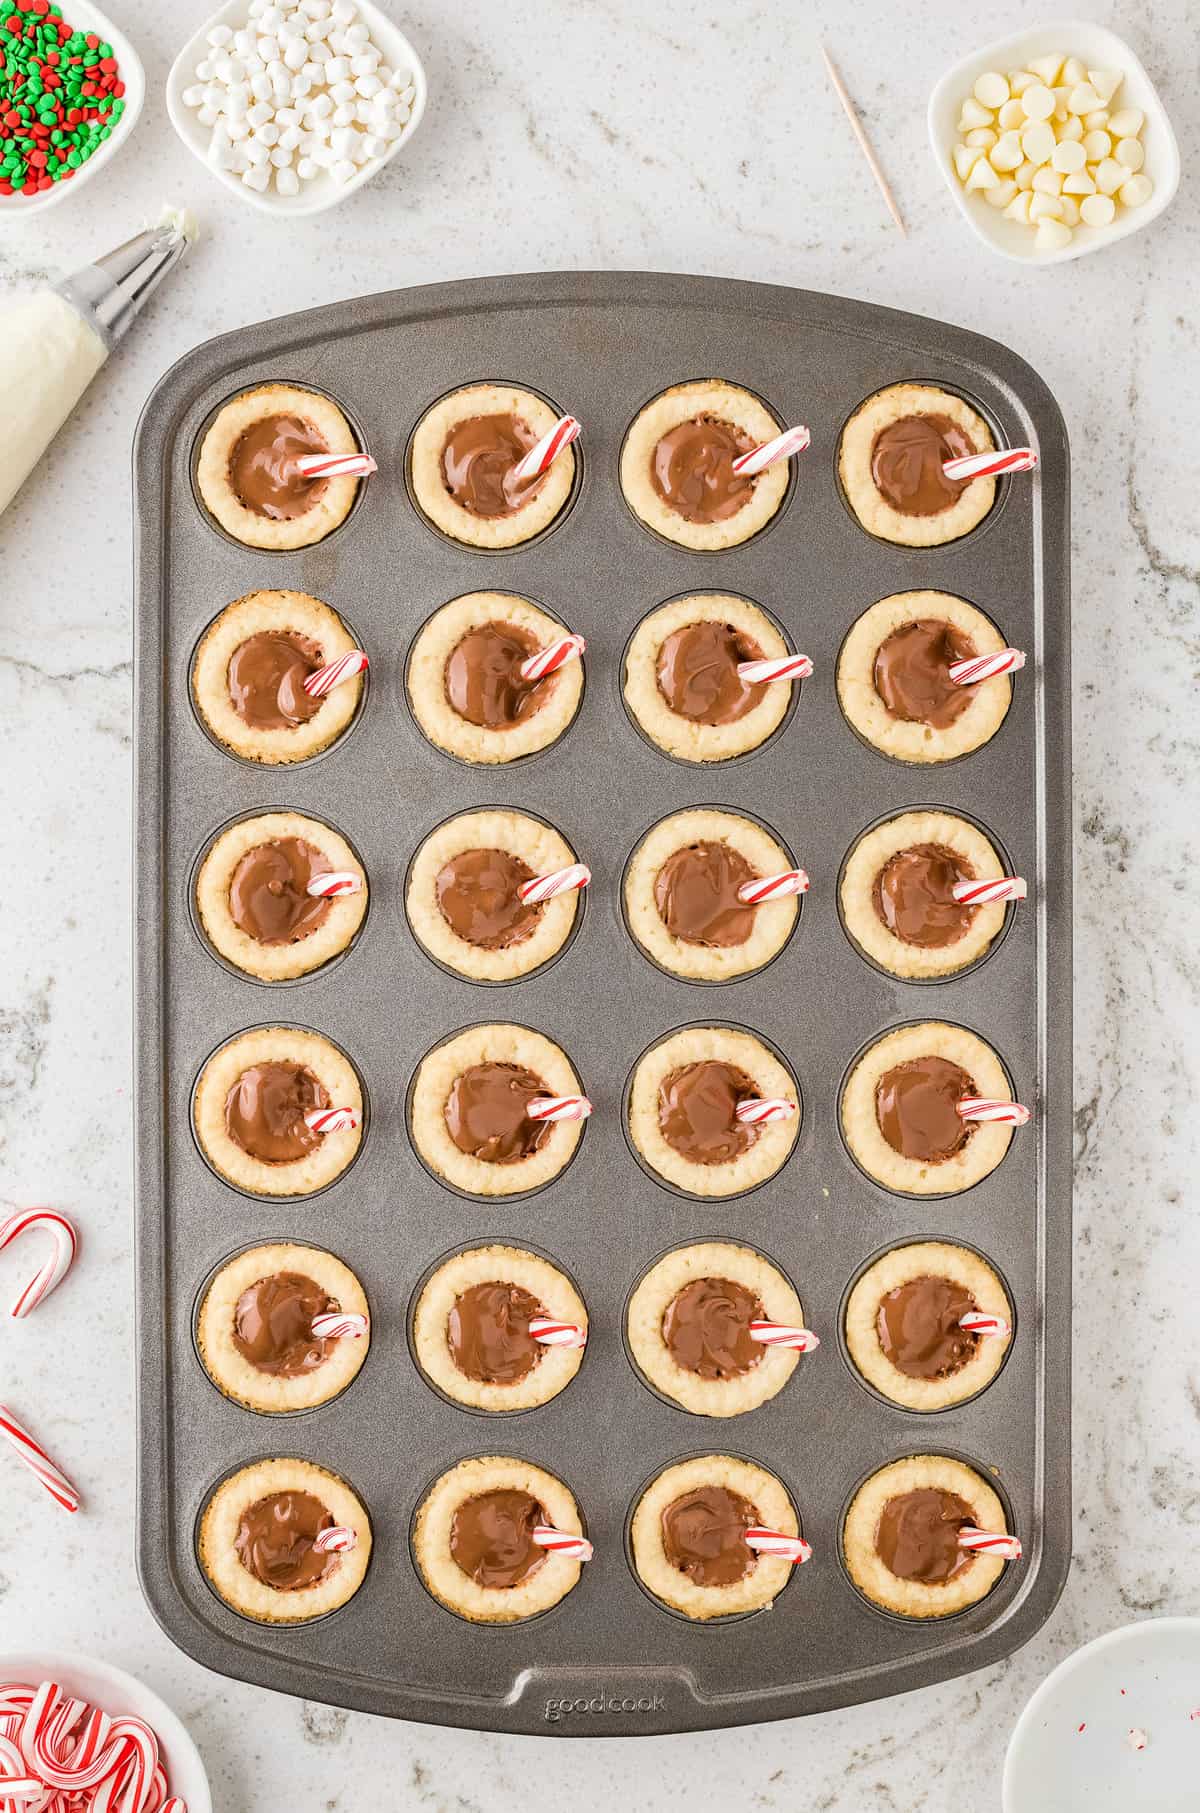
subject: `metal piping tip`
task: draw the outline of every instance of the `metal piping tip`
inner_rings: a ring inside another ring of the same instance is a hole
[[[194,221],[187,215],[171,212],[158,225],[148,228],[76,272],[55,287],[93,328],[111,351],[167,275],[181,259],[195,235]]]

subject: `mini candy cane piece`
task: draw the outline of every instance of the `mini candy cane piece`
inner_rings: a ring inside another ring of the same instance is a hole
[[[735,1112],[737,1120],[743,1124],[751,1126],[774,1123],[788,1119],[796,1113],[796,1104],[784,1098],[747,1098],[738,1104]]]
[[[369,659],[364,651],[356,649],[344,654],[331,663],[320,668],[306,678],[303,684],[304,691],[311,697],[322,698],[335,687],[358,676],[369,666]]]
[[[339,898],[356,894],[362,890],[363,883],[361,878],[357,873],[350,871],[329,871],[312,877],[306,886],[306,893],[309,897],[320,898]]]
[[[783,657],[745,661],[737,663],[738,676],[747,684],[785,682],[809,678],[813,671],[813,664],[810,658],[802,654]]]
[[[311,1324],[311,1333],[319,1339],[357,1339],[366,1337],[369,1329],[368,1319],[361,1314],[344,1312],[328,1312],[314,1317]]]
[[[536,1525],[532,1532],[532,1540],[536,1545],[553,1553],[558,1553],[569,1559],[583,1562],[592,1559],[594,1551],[592,1543],[584,1537],[568,1534],[548,1525]]]
[[[1019,447],[954,458],[943,462],[942,471],[948,479],[964,482],[982,476],[999,476],[1007,473],[1032,471],[1037,469],[1039,461],[1035,450],[1028,447]]]
[[[1147,1747],[1148,1741],[1147,1733],[1142,1728],[1130,1728],[1126,1740],[1129,1748],[1136,1752],[1144,1751]]]
[[[532,905],[539,904],[567,892],[583,889],[591,883],[591,870],[583,863],[575,863],[557,871],[534,877],[520,884],[518,888],[518,895],[523,903]]]
[[[1002,1318],[980,1312],[968,1312],[959,1318],[959,1325],[964,1331],[985,1337],[1007,1337],[1011,1332],[1011,1325]]]
[[[781,1324],[767,1320],[753,1320],[747,1325],[750,1338],[766,1346],[784,1348],[798,1352],[811,1352],[821,1344],[819,1338],[813,1331],[800,1327]]]
[[[792,1537],[780,1532],[756,1526],[752,1526],[745,1531],[745,1540],[748,1546],[758,1553],[777,1557],[792,1562],[795,1566],[810,1561],[813,1552],[810,1544],[800,1537]]]
[[[8,1440],[18,1458],[33,1472],[50,1495],[67,1511],[73,1513],[79,1509],[81,1501],[78,1491],[41,1446],[4,1405],[0,1404],[0,1436]]]
[[[953,684],[963,686],[974,685],[1024,667],[1026,659],[1024,652],[1007,646],[993,654],[969,658],[951,663],[948,669],[949,678]]]
[[[555,1097],[533,1098],[527,1103],[526,1114],[530,1119],[553,1122],[580,1120],[589,1117],[593,1110],[591,1100],[582,1096],[559,1096]]]
[[[738,890],[738,899],[746,904],[755,905],[778,899],[800,895],[807,892],[810,885],[809,876],[801,869],[793,869],[771,876],[761,877],[741,885]]]
[[[374,458],[367,453],[345,454],[324,453],[298,456],[294,462],[295,467],[303,476],[311,478],[364,477],[376,472],[378,468]]]
[[[314,1539],[313,1546],[316,1551],[339,1554],[353,1551],[358,1546],[358,1534],[352,1527],[334,1525],[319,1532]]]
[[[578,1324],[558,1321],[550,1318],[534,1317],[528,1323],[528,1332],[533,1339],[544,1345],[577,1348],[584,1347],[587,1339],[586,1330]]]
[[[986,881],[966,881],[952,884],[952,896],[957,903],[969,905],[982,905],[1000,901],[1021,901],[1027,899],[1027,883],[1022,877],[1002,877]]]
[[[308,1112],[304,1117],[305,1123],[311,1131],[321,1134],[326,1134],[354,1129],[359,1125],[359,1115],[353,1110],[346,1107],[331,1107]]]
[[[522,679],[528,684],[533,684],[547,677],[569,661],[580,658],[585,651],[586,641],[581,635],[569,634],[550,644],[522,662],[519,670]]]
[[[1029,1108],[1017,1102],[982,1098],[961,1098],[956,1105],[957,1111],[962,1119],[977,1123],[993,1123],[1020,1126],[1027,1124],[1032,1116]]]
[[[519,482],[526,482],[541,476],[564,449],[575,441],[581,433],[581,423],[571,415],[565,415],[557,420],[551,429],[537,441],[512,470],[512,477]]]
[[[52,1253],[35,1275],[18,1294],[10,1309],[11,1317],[24,1318],[55,1289],[70,1268],[77,1250],[77,1235],[72,1223],[58,1211],[47,1208],[33,1208],[15,1213],[0,1222],[0,1251],[28,1229],[37,1229],[49,1235],[53,1245]]]
[[[797,454],[807,449],[811,441],[810,431],[806,426],[796,425],[733,460],[732,471],[740,476],[754,476],[776,462]]]
[[[188,1813],[186,1802],[180,1797],[171,1795],[162,1805],[159,1813]]]
[[[1022,1545],[1018,1538],[1007,1533],[985,1532],[971,1526],[964,1526],[959,1532],[957,1540],[959,1547],[967,1551],[991,1554],[1003,1560],[1019,1560],[1022,1556]]]

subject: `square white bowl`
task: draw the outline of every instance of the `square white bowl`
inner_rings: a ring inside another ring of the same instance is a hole
[[[209,53],[208,32],[222,24],[238,30],[247,22],[248,0],[230,0],[211,15],[179,53],[168,75],[166,89],[167,112],[178,137],[217,181],[261,212],[276,215],[304,216],[323,212],[349,196],[373,178],[410,141],[422,118],[427,98],[427,84],[423,64],[409,40],[371,0],[356,0],[358,16],[369,28],[373,45],[392,69],[410,69],[415,91],[408,123],[382,156],[357,169],[354,176],[342,184],[326,172],[302,185],[297,196],[282,196],[273,189],[260,194],[247,186],[236,173],[216,168],[206,156],[212,129],[201,124],[195,110],[183,104],[183,90],[196,82],[195,65]]]
[[[934,155],[962,216],[982,241],[1003,256],[1029,264],[1044,265],[1063,263],[1102,249],[1145,227],[1162,214],[1173,198],[1180,180],[1180,155],[1172,126],[1153,82],[1129,44],[1110,29],[1090,21],[1064,21],[1022,31],[965,57],[942,77],[932,92],[928,109],[928,128]],[[1144,173],[1154,181],[1154,191],[1149,201],[1139,208],[1121,210],[1109,227],[1076,226],[1070,245],[1055,250],[1036,250],[1032,230],[990,206],[981,194],[966,192],[955,171],[952,154],[959,137],[957,122],[961,105],[980,75],[992,69],[1004,72],[1027,67],[1030,59],[1055,53],[1078,57],[1088,68],[1121,70],[1124,80],[1116,104],[1140,109],[1147,119],[1141,136],[1145,151]]]
[[[124,33],[90,0],[61,0],[63,17],[72,28],[95,34],[111,45],[118,64],[119,79],[125,84],[124,111],[111,135],[76,172],[70,180],[59,182],[32,200],[16,195],[0,197],[0,226],[28,219],[77,195],[119,151],[131,134],[141,112],[145,96],[145,75],[141,60]]]

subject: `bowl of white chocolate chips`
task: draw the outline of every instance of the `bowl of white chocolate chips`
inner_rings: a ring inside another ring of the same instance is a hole
[[[1102,248],[1147,225],[1165,210],[1179,184],[1180,158],[1173,130],[1153,82],[1128,44],[1109,29],[1086,21],[1070,21],[1025,32],[974,53],[945,74],[931,96],[928,119],[934,154],[961,213],[979,237],[1003,256],[1040,264],[1063,262]]]

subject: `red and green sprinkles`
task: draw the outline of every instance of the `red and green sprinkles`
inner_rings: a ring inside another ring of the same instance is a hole
[[[55,0],[0,0],[0,196],[32,197],[70,179],[109,138],[124,111],[124,87],[112,46],[93,33],[84,33],[67,25]]]

